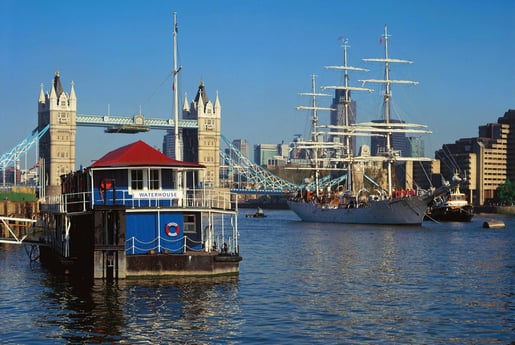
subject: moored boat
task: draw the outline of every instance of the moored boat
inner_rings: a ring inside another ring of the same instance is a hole
[[[447,192],[449,186],[446,184],[438,188],[411,190],[402,189],[394,185],[393,178],[395,166],[398,162],[415,161],[432,161],[428,158],[403,157],[393,148],[392,133],[430,133],[424,125],[412,124],[393,120],[390,115],[391,89],[392,84],[401,84],[416,85],[417,82],[406,80],[394,80],[390,78],[391,64],[396,63],[412,63],[407,60],[389,58],[389,36],[385,25],[383,36],[385,52],[385,58],[363,59],[365,61],[384,63],[384,79],[359,80],[363,83],[379,83],[385,86],[383,120],[354,124],[350,122],[351,91],[374,91],[363,87],[354,87],[349,84],[349,71],[368,71],[361,68],[347,66],[347,41],[344,45],[344,66],[328,66],[326,67],[344,71],[344,85],[323,87],[323,89],[344,90],[344,125],[340,126],[333,125],[323,126],[318,124],[317,110],[335,110],[317,107],[315,96],[320,96],[313,87],[312,93],[306,94],[313,97],[313,106],[300,108],[313,110],[313,126],[312,139],[301,148],[311,150],[314,163],[313,168],[315,181],[313,189],[301,190],[289,199],[288,205],[303,221],[316,222],[328,222],[354,224],[421,224],[428,206],[434,198]],[[380,136],[384,138],[384,147],[380,154],[372,156],[368,147],[363,146],[359,155],[355,154],[352,145],[352,137],[359,136]],[[346,189],[325,188],[319,185],[319,173],[322,169],[335,171],[346,179]],[[379,184],[362,172],[370,164],[386,173],[385,183]],[[320,162],[320,157],[327,157],[330,151],[336,152],[328,162]],[[365,179],[374,189],[364,187]],[[335,137],[343,138],[339,140],[327,140]],[[328,129],[328,132],[322,132],[319,128]]]
[[[262,208],[260,207],[258,207],[257,211],[253,214],[246,214],[246,217],[249,218],[265,218],[266,216]]]
[[[238,244],[237,209],[232,207],[229,192],[222,190],[199,188],[194,185],[195,176],[204,170],[203,165],[171,159],[142,141],[138,141],[110,152],[85,169],[62,176],[62,194],[48,197],[41,204],[44,233],[41,249],[41,261],[69,273],[90,278],[123,278],[151,276],[189,276],[238,274],[240,257]]]
[[[458,186],[441,198],[437,198],[431,203],[426,212],[426,218],[430,220],[441,221],[451,221],[466,222],[471,221],[474,214],[473,206],[467,201],[465,194],[461,192]]]
[[[205,173],[205,167],[197,163],[183,161],[179,136],[177,75],[181,68],[177,66],[177,21],[174,12],[174,89],[175,159],[170,158],[142,141],[138,141],[111,151],[86,168],[61,177],[62,194],[46,196],[41,205],[42,223],[44,234],[40,248],[41,261],[70,274],[88,278],[120,279],[133,277],[234,275],[239,273],[240,256],[238,243],[237,202],[231,204],[231,194],[227,189],[199,187],[199,174]]]
[[[488,220],[483,223],[483,228],[498,229],[503,229],[505,228],[505,224],[502,220],[498,220],[493,219],[489,220]]]

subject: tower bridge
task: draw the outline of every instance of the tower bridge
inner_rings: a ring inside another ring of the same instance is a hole
[[[175,119],[167,119],[147,117],[140,113],[132,116],[89,114],[77,114],[77,100],[73,82],[69,93],[65,92],[61,84],[59,72],[56,72],[49,92],[44,93],[42,84],[38,102],[38,126],[31,134],[29,140],[25,139],[1,157],[1,168],[5,174],[7,166],[16,164],[17,158],[36,142],[38,160],[34,166],[39,168],[39,185],[44,187],[41,196],[60,194],[60,176],[75,170],[76,132],[78,127],[103,127],[107,133],[135,133],[153,130],[165,130],[163,152],[174,158]],[[185,97],[182,118],[178,120],[180,143],[183,156],[181,160],[197,162],[207,167],[204,180],[198,182],[205,186],[215,188],[221,187],[220,178],[220,166],[227,167],[230,172],[227,176],[234,176],[245,181],[245,189],[236,183],[227,184],[234,192],[248,194],[278,194],[296,190],[298,186],[278,177],[254,163],[235,148],[220,132],[221,118],[220,119],[221,107],[217,94],[214,104],[209,100],[202,81],[197,94],[191,105]],[[5,187],[6,178],[4,174],[3,182]],[[222,138],[226,145],[223,146]]]
[[[230,191],[241,194],[256,194],[279,195],[296,190],[298,186],[273,174],[266,169],[256,164],[238,150],[224,135],[219,135],[225,144],[221,146],[220,153],[220,158],[224,164],[228,166],[232,172],[240,177],[244,177],[246,187],[237,186]],[[89,115],[77,114],[76,120],[77,126],[94,127],[105,127],[107,133],[134,133],[147,131],[152,129],[163,130],[171,130],[175,128],[175,123],[173,119],[149,118],[139,114],[131,116]],[[194,129],[198,129],[198,121],[193,119],[182,119],[178,122],[180,130],[184,128]]]

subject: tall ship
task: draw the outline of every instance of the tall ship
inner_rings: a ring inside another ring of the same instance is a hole
[[[395,188],[393,180],[395,166],[401,161],[432,161],[423,157],[404,157],[392,146],[393,133],[431,133],[425,125],[397,121],[391,118],[391,88],[394,84],[417,85],[417,82],[406,80],[394,80],[390,78],[391,65],[397,63],[413,63],[408,60],[389,58],[389,37],[386,25],[381,40],[384,41],[384,58],[367,58],[362,61],[384,63],[384,79],[372,79],[360,80],[364,86],[368,83],[375,83],[384,85],[384,95],[383,120],[355,124],[350,122],[351,109],[351,91],[374,91],[363,87],[355,87],[350,85],[349,71],[366,72],[366,69],[349,66],[347,62],[347,40],[344,44],[344,64],[340,66],[325,66],[332,69],[342,70],[344,74],[343,85],[322,87],[322,89],[342,90],[344,97],[344,125],[319,125],[317,110],[335,110],[318,107],[316,101],[317,92],[314,87],[311,93],[305,94],[312,96],[313,101],[311,107],[299,107],[299,109],[311,109],[313,126],[311,140],[302,144],[304,149],[311,151],[311,156],[313,160],[314,182],[299,191],[288,200],[288,205],[303,221],[314,222],[357,224],[378,224],[421,225],[427,208],[434,198],[447,192],[449,188],[448,182],[439,188],[421,189],[405,189]],[[351,139],[358,136],[384,138],[384,149],[372,156],[369,147],[363,145],[359,153],[355,155]],[[346,181],[344,185],[333,187],[323,185],[321,181],[328,178],[319,176],[321,170],[329,170],[338,175]],[[373,163],[384,173],[384,182],[380,183],[364,173],[363,165]],[[365,188],[365,180],[371,188]]]

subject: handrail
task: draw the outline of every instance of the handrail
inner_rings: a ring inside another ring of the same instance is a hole
[[[203,251],[202,245],[203,241],[197,241],[192,239],[186,235],[182,236],[182,237],[172,240],[157,237],[149,241],[142,241],[135,237],[127,238],[125,248],[126,254],[132,255],[147,254],[154,250],[158,253],[184,253],[186,250],[195,252],[199,252]],[[227,242],[223,241],[219,241],[216,243],[229,243],[225,249],[226,253],[233,254],[237,254],[232,245],[232,236],[227,236]],[[224,246],[222,245],[210,249],[220,253],[224,253]],[[183,245],[173,248],[169,245],[163,245],[163,242],[178,244],[180,241]],[[194,244],[194,246],[188,245],[188,243]],[[222,237],[218,236],[216,237],[219,239]]]
[[[105,199],[95,192],[92,199],[92,192],[69,193],[60,195],[48,196],[41,203],[42,210],[48,211],[65,212],[85,212],[92,208],[93,205],[121,205],[130,208],[158,208],[162,207],[185,208],[220,209],[221,210],[234,210],[231,201],[232,192],[209,189],[202,190],[196,189],[189,189],[183,194],[182,198],[145,197],[134,198],[132,192],[128,189],[105,190]],[[167,190],[159,190],[158,192],[163,192]]]

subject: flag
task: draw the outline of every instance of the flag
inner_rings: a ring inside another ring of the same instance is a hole
[[[343,39],[343,36],[338,36],[337,40],[340,41],[344,40]]]
[[[382,43],[382,37],[381,35],[379,42],[381,45]]]

